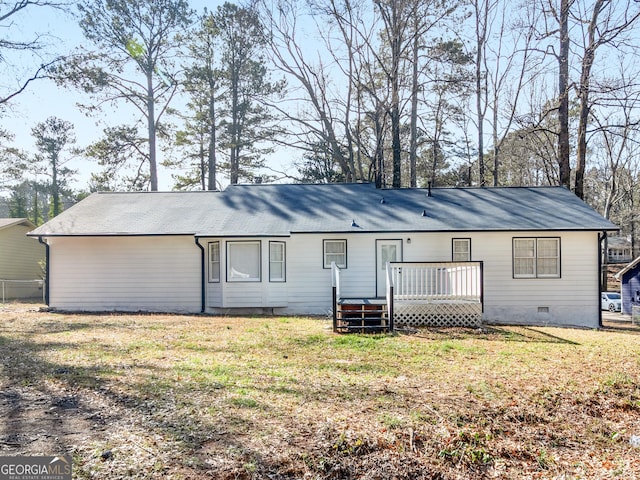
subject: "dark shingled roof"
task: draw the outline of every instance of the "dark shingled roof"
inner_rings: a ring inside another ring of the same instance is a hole
[[[559,187],[461,188],[434,188],[430,197],[427,189],[377,189],[371,184],[274,184],[270,185],[232,185],[222,192],[176,192],[98,193],[92,195],[35,230],[30,235],[172,235],[185,234],[201,236],[281,236],[293,233],[331,232],[342,233],[356,232],[483,231],[507,231],[618,230],[615,226],[566,189]]]

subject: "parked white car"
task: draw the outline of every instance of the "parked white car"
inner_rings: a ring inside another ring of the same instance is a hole
[[[608,310],[611,312],[621,312],[621,295],[616,292],[602,292],[601,297],[601,310]]]

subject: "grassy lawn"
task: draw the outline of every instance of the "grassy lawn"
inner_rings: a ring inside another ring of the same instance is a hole
[[[39,312],[32,308],[4,308],[0,312],[0,455],[70,453],[74,458],[74,478],[97,478],[422,479],[529,478],[566,479],[640,478],[640,448],[630,445],[630,436],[640,434],[640,332],[511,327],[420,331],[416,334],[391,336],[334,335],[327,320],[300,318],[240,318],[156,315],[70,315]]]

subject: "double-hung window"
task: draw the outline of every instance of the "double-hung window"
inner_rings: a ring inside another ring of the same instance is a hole
[[[332,262],[335,262],[336,266],[343,268],[347,267],[347,240],[323,240],[323,246],[324,268],[331,268]]]
[[[555,237],[543,237],[541,238],[513,238],[513,274],[514,278],[560,278],[560,239]]]
[[[209,282],[220,282],[220,242],[218,241],[208,243],[209,249]]]
[[[452,261],[457,262],[466,262],[471,261],[471,238],[453,238],[452,241]]]
[[[230,241],[226,243],[227,247],[227,282],[261,282],[261,241]]]
[[[269,280],[272,282],[286,282],[286,266],[285,243],[277,241],[271,241],[269,244]]]

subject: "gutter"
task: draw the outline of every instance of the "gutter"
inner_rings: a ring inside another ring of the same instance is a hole
[[[199,237],[194,237],[195,243],[201,251],[201,313],[205,313],[206,298],[205,291],[206,284],[205,277],[205,250],[203,246],[199,242]]]
[[[599,242],[598,243],[599,247],[598,254],[598,294],[597,298],[598,318],[598,328],[602,329],[603,325],[602,316],[601,300],[602,294],[602,277],[605,273],[603,271],[602,257],[607,254],[605,251],[603,255],[603,242],[607,237],[607,231],[602,231],[603,233],[598,235]]]
[[[50,267],[50,247],[48,243],[44,241],[42,236],[38,236],[39,243],[45,246],[45,302],[48,307],[49,305],[49,289]]]

